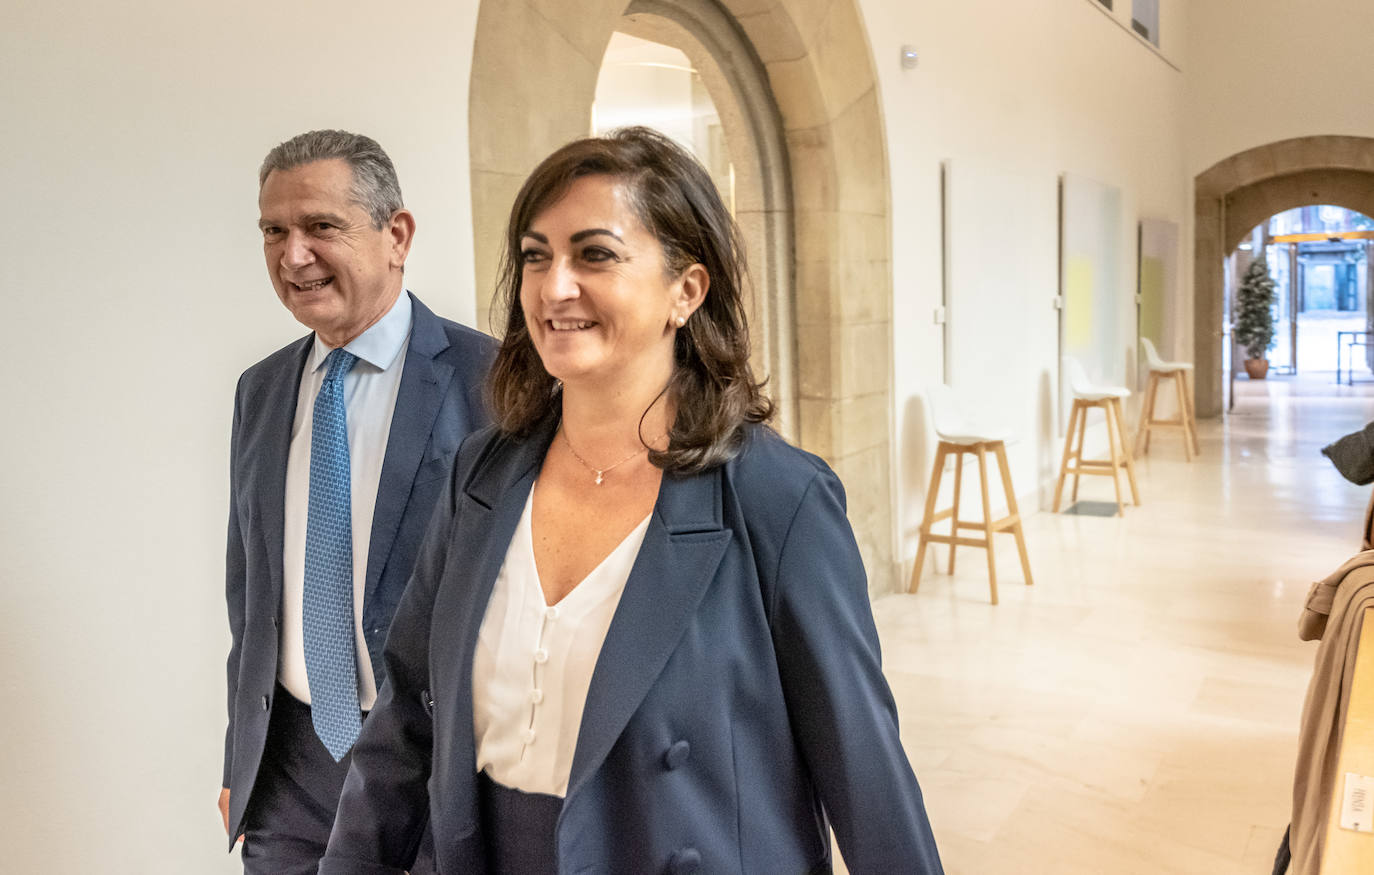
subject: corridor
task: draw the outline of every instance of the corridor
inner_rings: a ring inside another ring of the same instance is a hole
[[[1228,420],[1201,423],[1202,459],[1187,465],[1177,435],[1164,430],[1138,464],[1144,507],[1128,507],[1124,519],[1036,513],[1025,522],[1035,586],[1023,587],[1010,535],[998,535],[1000,607],[989,606],[983,552],[961,548],[955,577],[927,572],[918,595],[892,595],[875,602],[887,672],[898,700],[903,736],[923,789],[948,873],[971,875],[1123,875],[1267,873],[1288,818],[1297,724],[1316,646],[1298,641],[1295,625],[1310,583],[1333,570],[1359,547],[1359,528],[1370,491],[1344,481],[1318,449],[1374,417],[1374,386],[1336,387],[1328,382],[1237,382],[1238,405]],[[1111,485],[1103,478],[1088,478],[1079,497],[1110,501]],[[937,549],[942,572],[948,552]]]

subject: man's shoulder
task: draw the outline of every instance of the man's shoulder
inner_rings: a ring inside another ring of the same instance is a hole
[[[280,376],[283,370],[294,370],[299,368],[303,360],[303,356],[314,337],[313,333],[296,340],[270,354],[245,370],[240,377],[240,386],[252,387]]]
[[[473,362],[485,369],[495,355],[497,344],[494,338],[480,331],[436,314],[412,293],[416,329],[420,328],[422,323],[428,322],[442,331],[448,343],[443,353]]]
[[[496,340],[488,334],[443,317],[436,317],[442,327],[452,346],[475,353],[488,358],[494,356],[497,346]]]

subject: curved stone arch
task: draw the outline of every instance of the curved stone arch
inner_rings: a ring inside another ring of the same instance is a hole
[[[797,402],[792,257],[794,251],[791,186],[787,148],[781,117],[769,85],[766,69],[734,19],[715,0],[632,0],[616,30],[676,48],[685,53],[704,83],[722,121],[728,150],[735,168],[735,218],[746,241],[749,288],[745,289],[754,344],[752,358],[756,374],[767,378],[768,389],[778,408],[774,426],[792,441],[799,440]]]
[[[698,14],[695,25],[676,13],[714,6],[737,36],[741,31],[765,72],[781,127],[785,160],[770,166],[789,175],[790,217],[782,207],[770,219],[790,223],[792,252],[778,254],[777,273],[785,279],[765,330],[777,352],[793,354],[796,392],[796,431],[802,446],[824,457],[847,484],[850,515],[874,592],[892,591],[899,575],[894,560],[890,471],[891,355],[891,235],[887,152],[872,54],[855,0],[801,3],[790,0],[639,0],[631,7],[626,0],[485,0],[479,8],[470,89],[470,144],[477,289],[492,290],[506,215],[522,181],[539,160],[561,144],[586,133],[601,59],[612,32],[621,28],[625,13],[670,15],[709,49],[724,34]],[[729,54],[714,57],[723,71],[740,71],[746,59]],[[479,293],[479,317],[489,320],[489,294]]]
[[[1374,216],[1374,171],[1335,169],[1320,169],[1290,174],[1243,187],[1228,194],[1225,199],[1225,225],[1222,251],[1229,253],[1258,225],[1272,216],[1294,208],[1320,204],[1339,206],[1369,216]]]
[[[1225,289],[1221,263],[1246,232],[1272,214],[1295,207],[1330,203],[1367,213],[1374,207],[1374,139],[1348,136],[1313,136],[1284,140],[1240,152],[1216,164],[1195,177],[1194,270],[1194,348],[1197,414],[1206,418],[1222,413],[1222,329]]]

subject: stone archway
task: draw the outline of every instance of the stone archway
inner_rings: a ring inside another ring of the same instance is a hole
[[[724,25],[741,34],[765,73],[781,124],[790,184],[792,252],[778,270],[790,280],[790,293],[768,318],[792,320],[793,325],[756,326],[774,337],[794,337],[797,427],[801,445],[827,459],[847,485],[850,515],[874,592],[892,592],[899,576],[894,558],[890,465],[891,361],[891,240],[886,146],[871,50],[854,0],[816,4],[774,0],[710,0]],[[708,48],[728,35],[702,32],[672,9],[706,6],[706,2],[599,0],[570,4],[539,0],[485,0],[479,8],[471,83],[469,127],[479,318],[486,319],[506,214],[525,175],[550,151],[587,131],[598,71],[608,40],[627,12],[671,16]],[[714,58],[727,75],[747,60],[729,55]]]
[[[774,427],[791,441],[799,441],[796,350],[793,281],[792,192],[785,133],[765,68],[738,25],[715,0],[632,0],[616,26],[619,32],[671,46],[684,53],[704,83],[720,118],[734,170],[734,216],[742,231],[747,250],[749,273],[746,294],[753,341],[752,363],[756,373],[767,380],[768,390],[777,405]]]
[[[1241,152],[1212,166],[1195,178],[1194,352],[1196,371],[1196,413],[1203,418],[1222,414],[1224,281],[1221,262],[1250,230],[1271,215],[1296,207],[1319,204],[1337,205],[1370,215],[1374,205],[1374,139],[1343,136],[1314,136],[1281,141]]]

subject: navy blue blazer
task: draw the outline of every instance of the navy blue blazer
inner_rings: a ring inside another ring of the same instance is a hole
[[[883,676],[864,573],[837,477],[820,459],[790,446],[768,429],[756,426],[733,461],[697,476],[663,478],[656,506],[591,679],[556,840],[560,873],[623,875],[651,873],[810,873],[831,871],[830,824],[852,873],[940,873],[941,866],[918,786],[899,739],[894,702]],[[428,817],[441,873],[485,872],[477,793],[471,686],[475,642],[496,576],[557,423],[552,416],[534,435],[520,440],[489,429],[465,442],[384,651],[389,678],[357,744],[326,856],[319,867],[322,875],[399,875],[410,862]]]
[[[226,560],[226,592],[232,645],[227,662],[228,713],[222,786],[230,788],[230,846],[243,829],[243,816],[261,761],[277,674],[284,529],[284,494],[287,460],[301,376],[313,339],[313,333],[287,346],[245,371],[237,385],[231,439],[230,506]],[[382,468],[370,538],[363,611],[364,632],[377,684],[382,686],[387,669],[380,653],[439,496],[446,490],[456,451],[465,437],[490,421],[482,396],[485,376],[496,346],[490,337],[437,316],[412,295],[412,326]]]

